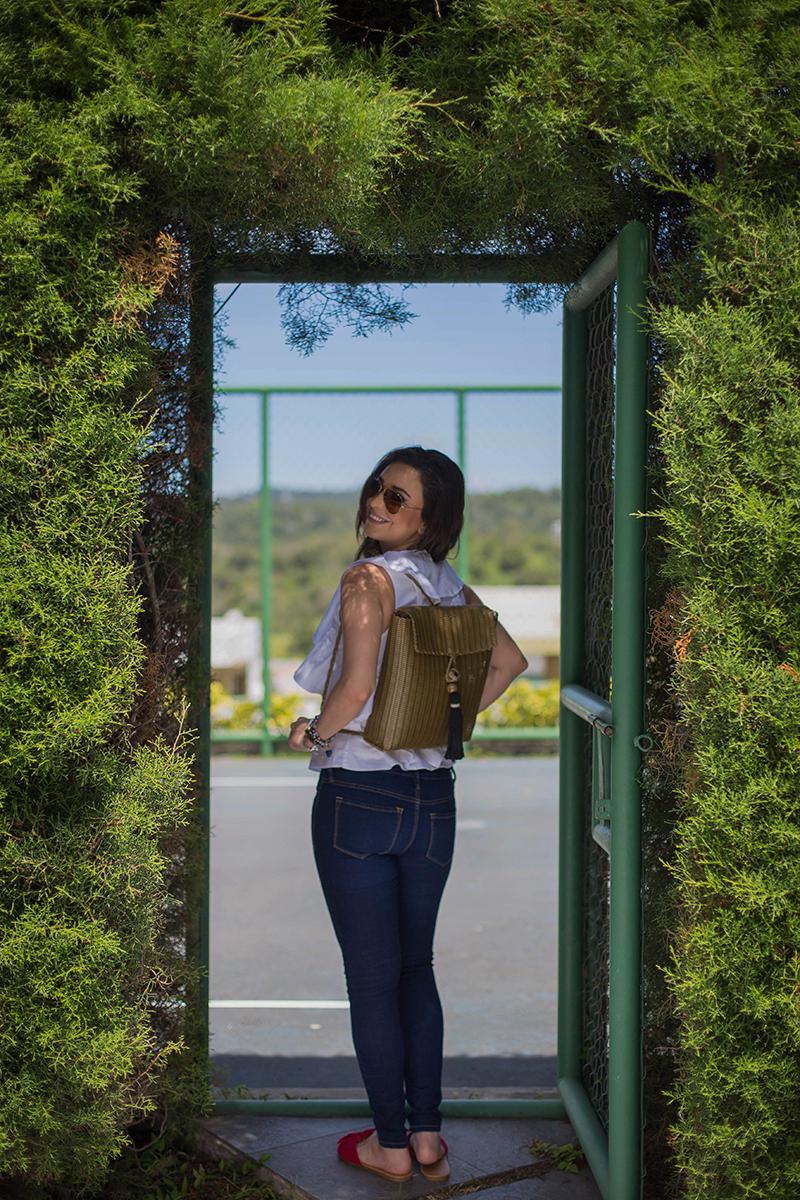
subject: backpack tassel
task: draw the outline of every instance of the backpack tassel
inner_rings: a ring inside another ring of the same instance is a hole
[[[448,735],[448,741],[445,756],[448,760],[453,761],[463,759],[464,755],[463,736],[463,717],[461,705],[461,699],[457,681],[459,677],[459,673],[455,667],[455,660],[451,658],[446,674],[449,706]]]

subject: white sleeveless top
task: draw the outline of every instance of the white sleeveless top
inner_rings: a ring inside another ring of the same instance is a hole
[[[446,606],[464,604],[463,583],[451,566],[445,561],[434,563],[426,551],[389,551],[383,555],[355,561],[376,564],[386,569],[395,588],[395,608],[428,603],[408,574],[413,575],[419,582],[426,595]],[[398,765],[405,770],[430,770],[453,765],[444,756],[445,747],[431,749],[382,751],[350,732],[334,738],[329,758],[323,751],[313,750],[309,769],[316,771],[331,767],[360,771],[388,770]],[[294,674],[295,681],[309,692],[323,694],[340,622],[340,585],[333,597],[314,635],[312,650]],[[373,707],[374,690],[361,712],[347,724],[349,730],[363,730]],[[329,691],[341,675],[343,648],[341,638],[331,677]],[[386,645],[388,630],[381,637],[375,683],[376,687]]]

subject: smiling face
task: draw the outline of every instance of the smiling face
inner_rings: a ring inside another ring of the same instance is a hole
[[[380,492],[368,500],[364,533],[379,543],[382,552],[393,550],[406,550],[414,548],[425,528],[422,518],[422,511],[424,500],[422,483],[419,472],[414,468],[399,462],[393,462],[387,466],[380,477],[384,487],[403,495],[405,505],[395,514],[388,513],[384,501],[384,493]]]

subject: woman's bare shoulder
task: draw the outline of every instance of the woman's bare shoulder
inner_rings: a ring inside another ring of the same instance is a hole
[[[381,564],[367,561],[360,561],[347,568],[342,577],[342,592],[357,593],[376,592],[381,596],[387,593],[394,594],[394,587],[388,572]]]
[[[394,586],[387,570],[381,564],[368,562],[359,562],[354,564],[343,575],[341,585],[341,600],[343,621],[368,619],[370,613],[379,613],[383,629],[387,628],[394,608],[395,600]]]

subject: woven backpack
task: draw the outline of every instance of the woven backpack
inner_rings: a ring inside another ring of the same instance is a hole
[[[391,619],[373,707],[362,735],[368,743],[384,751],[446,747],[445,757],[453,761],[464,757],[463,743],[472,733],[495,642],[497,613],[482,605],[443,606],[428,597],[413,575],[409,574],[428,604],[396,608]],[[325,700],[341,636],[340,625],[323,696]],[[345,729],[344,733],[359,732]]]

